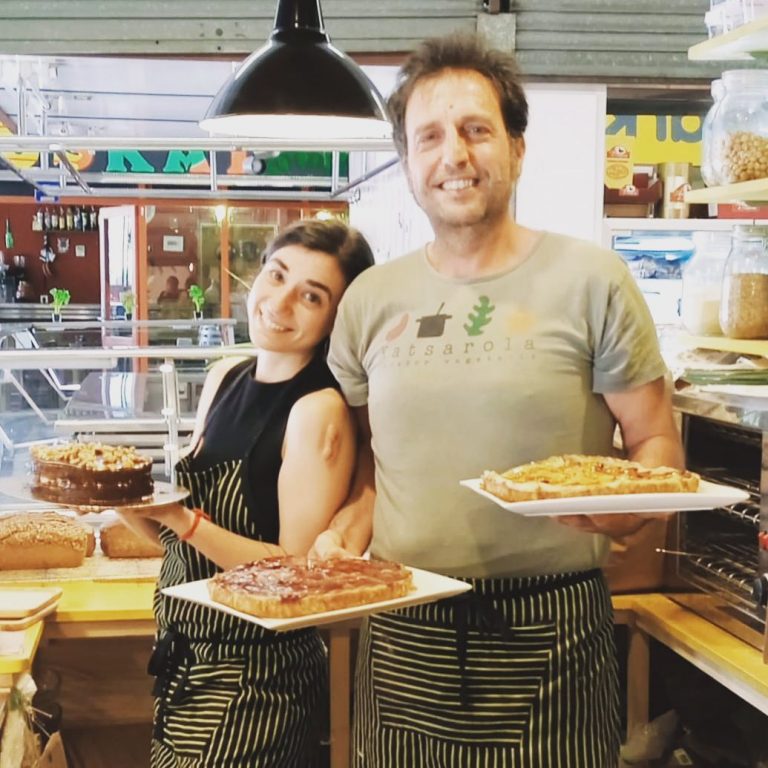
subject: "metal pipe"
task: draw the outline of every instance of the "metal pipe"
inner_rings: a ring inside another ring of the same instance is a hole
[[[11,135],[0,137],[0,152],[16,151],[101,150],[194,150],[212,150],[229,151],[240,150],[261,152],[306,150],[314,151],[394,151],[392,139],[347,139],[331,141],[322,138],[280,139],[262,139],[242,137],[213,138],[209,137],[192,138],[144,137],[70,136],[63,137]]]
[[[395,165],[400,161],[398,157],[394,157],[384,163],[365,173],[361,176],[347,184],[331,192],[331,197],[339,196],[351,190],[382,172]]]
[[[92,194],[93,190],[86,182],[78,170],[76,169],[67,156],[65,152],[61,151],[55,153],[63,167],[64,166],[81,189],[88,194]]]

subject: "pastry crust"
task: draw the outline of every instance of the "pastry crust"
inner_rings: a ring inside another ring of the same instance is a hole
[[[412,574],[405,566],[387,561],[352,559],[334,559],[307,562],[304,558],[286,557],[272,557],[231,569],[216,575],[208,583],[209,594],[213,600],[245,613],[264,618],[290,618],[346,608],[406,596],[413,588]]]
[[[508,502],[600,495],[621,495],[625,494],[695,492],[699,485],[699,476],[692,472],[666,467],[646,467],[636,462],[612,457],[577,455],[562,455],[514,467],[501,474],[490,470],[484,471],[481,476],[481,488]]]

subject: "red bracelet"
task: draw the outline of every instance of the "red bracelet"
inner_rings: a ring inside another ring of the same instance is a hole
[[[188,530],[183,534],[178,537],[180,541],[188,541],[193,536],[199,525],[202,518],[208,521],[211,520],[210,516],[204,512],[201,508],[195,508],[192,510],[194,513],[194,518]]]

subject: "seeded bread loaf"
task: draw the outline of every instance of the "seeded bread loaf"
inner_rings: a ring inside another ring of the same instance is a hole
[[[88,531],[83,525],[72,519],[54,512],[29,512],[12,514],[0,517],[0,570],[37,569],[68,567],[77,567],[83,564],[88,546]]]

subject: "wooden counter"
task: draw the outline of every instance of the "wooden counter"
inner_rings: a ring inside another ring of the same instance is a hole
[[[761,653],[661,594],[615,596],[613,602],[616,623],[628,627],[627,702],[628,735],[648,722],[650,638],[661,642],[764,713],[768,714],[768,667],[762,661]],[[22,653],[0,657],[0,697],[7,691],[17,675],[30,669],[40,642],[74,639],[119,638],[149,638],[155,633],[151,609],[154,583],[148,582],[62,582],[63,595],[56,611],[43,624],[39,623],[25,631]],[[330,626],[326,633],[330,654],[330,706],[331,764],[332,768],[346,768],[349,764],[350,736],[349,732],[352,640],[357,621]]]

